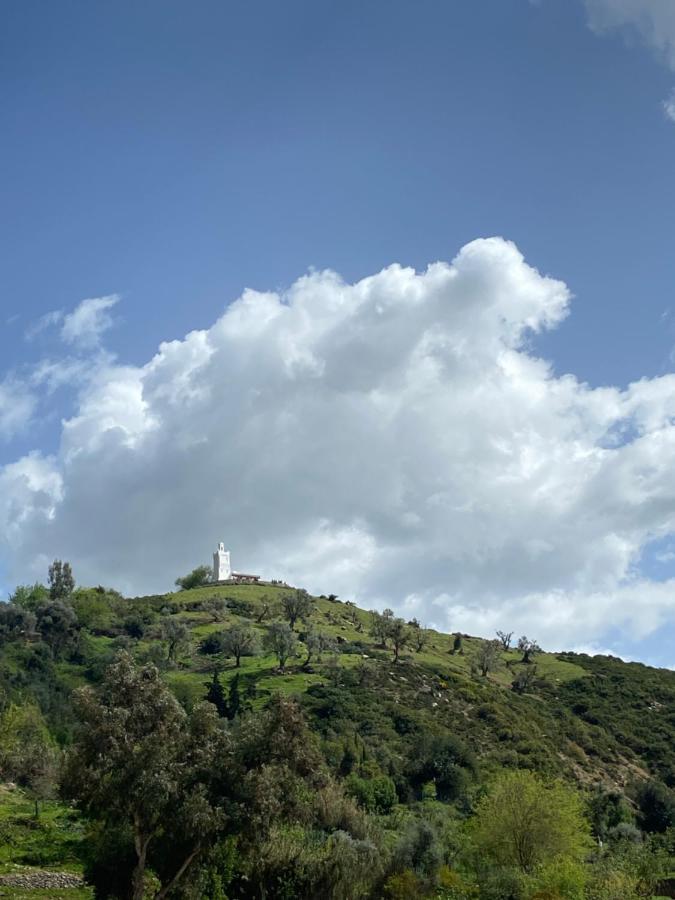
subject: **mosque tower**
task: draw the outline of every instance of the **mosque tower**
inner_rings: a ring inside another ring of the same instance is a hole
[[[224,547],[224,542],[219,542],[217,551],[213,555],[213,582],[227,581],[232,578],[232,572],[230,562],[230,551],[226,551]]]

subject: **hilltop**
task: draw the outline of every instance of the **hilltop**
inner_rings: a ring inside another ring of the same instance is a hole
[[[401,830],[401,810],[458,821],[471,812],[488,784],[499,772],[527,770],[546,778],[559,778],[579,790],[590,810],[598,796],[622,809],[622,820],[645,824],[644,785],[655,786],[660,800],[675,815],[675,673],[609,657],[537,652],[526,662],[522,650],[505,649],[478,637],[442,633],[405,622],[406,639],[396,662],[391,641],[374,634],[374,614],[333,596],[309,598],[309,612],[294,623],[297,645],[283,669],[264,641],[272,623],[283,620],[283,599],[298,592],[281,584],[211,584],[167,594],[128,598],[101,587],[75,590],[63,604],[71,618],[34,624],[25,634],[4,624],[0,654],[0,687],[4,710],[36,706],[53,738],[66,749],[77,726],[71,700],[75,687],[98,684],[119,650],[127,650],[138,663],[152,662],[183,707],[189,712],[208,696],[227,718],[246,711],[260,714],[275,696],[295,697],[331,773],[366,812],[378,817],[391,842]],[[0,862],[80,868],[82,824],[73,811],[48,801],[40,840],[20,829],[30,810],[29,795],[13,788],[0,795],[0,821],[11,824],[0,853]],[[219,642],[224,631],[240,625],[256,637],[253,655],[242,655],[239,668]],[[33,587],[16,594],[27,609],[40,606]],[[594,822],[596,833],[606,826]]]

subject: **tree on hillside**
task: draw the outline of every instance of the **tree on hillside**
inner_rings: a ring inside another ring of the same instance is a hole
[[[49,567],[48,573],[49,595],[52,600],[63,600],[69,598],[74,589],[75,584],[70,563],[55,559]]]
[[[489,792],[479,801],[471,827],[473,841],[478,858],[487,858],[500,865],[514,867],[525,873],[532,873],[538,867],[559,859],[577,860],[582,858],[590,846],[589,828],[582,812],[582,802],[579,795],[561,782],[545,782],[529,771],[504,771],[497,779]]]
[[[327,900],[356,900],[373,896],[373,883],[381,871],[378,850],[368,839],[369,835],[364,816],[331,777],[315,734],[310,730],[295,699],[276,696],[262,713],[244,720],[233,728],[235,754],[242,760],[247,771],[242,781],[241,808],[245,817],[238,846],[242,857],[244,878],[228,896],[320,898]]]
[[[234,625],[222,632],[222,648],[225,655],[234,658],[236,667],[240,668],[240,661],[242,656],[254,656],[258,649],[258,635],[250,625],[243,625]]]
[[[178,577],[175,582],[176,586],[181,590],[188,590],[205,586],[211,583],[212,579],[212,569],[208,566],[202,565],[197,567],[185,576]]]
[[[646,832],[664,832],[675,825],[675,792],[667,787],[663,782],[652,780],[642,783],[637,792],[637,800],[639,811],[639,823]]]
[[[298,619],[306,620],[310,615],[314,608],[314,604],[313,600],[307,591],[301,589],[285,595],[281,599],[283,613],[289,624],[291,629],[293,630]]]
[[[451,655],[454,655],[458,653],[463,654],[463,641],[462,636],[459,632],[454,635],[452,647],[450,651]]]
[[[36,624],[36,616],[30,611],[25,609],[13,602],[0,603],[0,643],[19,639],[34,631]]]
[[[178,654],[186,649],[189,645],[190,633],[188,627],[182,622],[171,616],[168,616],[160,622],[161,635],[167,646],[167,662],[175,662]]]
[[[264,643],[265,647],[273,652],[277,657],[279,665],[279,669],[283,671],[288,658],[296,655],[297,651],[297,638],[295,634],[287,623],[276,622],[271,624],[268,629],[264,639]]]
[[[214,623],[217,622],[222,621],[228,608],[228,604],[226,599],[217,596],[213,596],[205,600],[202,605],[203,610],[210,615]]]
[[[383,649],[386,648],[389,635],[389,630],[391,622],[394,618],[394,612],[390,609],[386,609],[381,613],[375,611],[371,611],[370,618],[370,626],[369,631],[371,636],[375,638]]]
[[[25,610],[34,612],[38,606],[46,602],[50,595],[49,589],[45,586],[37,582],[32,585],[18,585],[10,597],[9,602]]]
[[[496,669],[499,663],[502,646],[498,640],[482,641],[475,659],[476,664],[481,675],[485,677],[491,672]]]
[[[222,685],[220,681],[220,673],[217,666],[213,669],[212,680],[204,686],[208,689],[204,700],[214,705],[220,717],[227,717],[227,701],[225,697],[225,693]]]
[[[12,781],[18,783],[34,801],[35,818],[39,818],[39,802],[55,795],[59,754],[38,706],[28,703],[21,706],[10,704],[4,711],[0,720],[0,778],[5,781]]]
[[[307,668],[310,664],[313,658],[320,662],[322,652],[333,652],[337,650],[337,645],[334,639],[330,635],[317,631],[311,628],[304,637],[304,641],[306,648],[307,656],[303,664],[303,668]]]
[[[215,631],[217,632],[212,632],[204,637],[199,644],[199,653],[206,655],[216,655],[222,653],[224,649],[224,631]]]
[[[513,632],[508,632],[497,630],[496,634],[498,639],[501,644],[502,648],[505,652],[510,650],[511,643],[513,636]]]
[[[409,623],[410,629],[410,640],[416,652],[421,652],[428,643],[430,638],[430,634],[428,630],[424,628],[417,618],[413,618]]]
[[[77,691],[75,699],[80,728],[68,759],[64,777],[64,794],[76,802],[84,816],[114,833],[123,823],[132,833],[133,844],[128,896],[133,900],[149,897],[165,900],[195,860],[226,832],[229,824],[226,799],[231,748],[212,704],[199,704],[189,718],[152,666],[138,668],[128,654],[121,654],[109,668],[99,692],[87,687]],[[160,875],[162,885],[149,896],[145,874],[149,865]]]
[[[517,647],[520,652],[522,652],[523,656],[521,661],[526,664],[530,663],[535,654],[541,653],[541,648],[535,641],[530,639],[523,635],[518,641]]]
[[[407,775],[415,791],[421,793],[426,785],[433,781],[436,792],[437,799],[446,802],[454,802],[462,796],[476,776],[478,769],[474,753],[454,734],[434,734],[428,731],[422,731],[416,738],[411,748],[407,769]]]
[[[260,599],[257,612],[255,616],[255,621],[260,624],[270,617],[273,605],[269,595],[263,595]]]
[[[403,619],[399,618],[394,618],[390,621],[387,636],[391,642],[394,655],[393,660],[396,664],[399,660],[400,651],[410,642],[410,630]]]
[[[344,615],[347,620],[357,631],[361,631],[362,627],[357,608],[355,604],[350,601],[346,601],[345,606],[345,611]]]
[[[532,690],[536,686],[538,674],[537,666],[533,665],[518,672],[511,685],[511,689],[516,693],[520,694],[524,694]]]
[[[55,659],[60,659],[66,652],[74,647],[78,634],[78,623],[76,613],[69,604],[60,600],[49,600],[36,608],[36,628],[44,641],[50,648]]]
[[[633,815],[622,792],[614,789],[608,789],[605,785],[597,784],[588,798],[587,803],[587,809],[594,837],[602,841],[606,841],[611,831],[619,826],[627,824],[633,825]]]

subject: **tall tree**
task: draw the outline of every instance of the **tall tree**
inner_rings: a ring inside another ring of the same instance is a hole
[[[156,842],[164,851],[152,868],[161,873],[161,885],[151,896],[156,900],[166,898],[200,854],[204,852],[229,828],[227,774],[231,754],[229,741],[211,704],[199,704],[188,718],[153,666],[137,667],[129,655],[123,652],[108,669],[99,692],[87,687],[76,692],[75,703],[81,725],[68,759],[63,782],[65,795],[73,799],[87,818],[114,829],[125,823],[133,835],[134,866],[130,874],[129,898],[136,900],[147,897],[146,871]]]
[[[49,567],[48,573],[49,591],[51,600],[61,600],[66,599],[72,594],[75,584],[73,575],[70,563],[55,559]]]
[[[205,697],[206,701],[214,705],[216,708],[220,717],[226,717],[228,706],[223,687],[220,681],[220,674],[217,665],[214,669],[211,682],[206,684],[207,692]]]

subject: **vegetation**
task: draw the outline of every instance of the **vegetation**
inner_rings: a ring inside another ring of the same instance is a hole
[[[105,587],[75,587],[69,567],[54,568],[50,586],[21,585],[0,609],[0,803],[0,895],[132,898],[269,898],[441,898],[455,900],[635,900],[673,892],[675,856],[675,673],[603,657],[544,653],[533,639],[502,633],[492,642],[458,634],[447,636],[387,611],[370,613],[331,597],[314,598],[282,584],[201,584],[158,596],[126,598]],[[69,888],[3,887],[4,878],[59,871],[84,874],[88,885]]]

